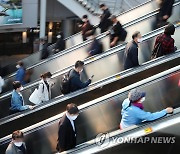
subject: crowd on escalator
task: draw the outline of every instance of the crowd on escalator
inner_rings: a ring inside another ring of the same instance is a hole
[[[25,69],[23,62],[19,61],[17,64],[16,80],[12,83],[14,89],[12,93],[11,100],[10,114],[12,114],[30,109],[31,110],[35,108],[36,106],[48,101],[51,99],[51,90],[55,84],[52,78],[53,75],[50,72],[46,72],[40,76],[40,81],[38,87],[33,92],[29,98],[29,101],[34,105],[25,105],[22,93],[23,86],[31,81],[30,79],[33,72]],[[79,26],[81,30],[83,41],[90,39],[93,41],[87,51],[90,57],[103,52],[103,46],[96,36],[96,28],[100,28],[101,32],[110,36],[110,47],[112,48],[124,42],[127,36],[127,32],[115,15],[111,15],[109,10],[105,4],[101,4],[100,8],[103,12],[100,18],[100,22],[97,27],[93,26],[90,22],[87,15],[82,16],[82,22]],[[145,100],[145,93],[141,92],[134,88],[129,94],[127,99],[122,103],[122,118],[120,124],[120,129],[123,129],[132,125],[138,124],[144,121],[152,121],[173,112],[173,108],[169,107],[159,112],[153,113],[144,111],[143,103]],[[173,24],[166,22],[172,13],[172,6],[174,2],[173,0],[168,3],[166,0],[162,1],[160,11],[157,17],[156,28],[166,25],[165,29],[163,34],[159,35],[156,39],[152,53],[151,60],[174,52],[178,49],[174,45],[175,40],[171,37],[175,32],[175,27]],[[76,147],[76,129],[74,121],[79,114],[79,108],[74,104],[67,104],[66,113],[59,123],[58,140],[57,150],[61,152]],[[61,84],[61,92],[65,95],[87,87],[91,84],[94,74],[85,82],[82,82],[80,76],[84,68],[84,62],[79,60],[75,63],[74,68],[70,70],[63,78]],[[140,66],[138,59],[139,45],[143,40],[142,36],[140,31],[135,31],[132,35],[132,40],[126,46],[124,54],[124,70]],[[26,147],[23,138],[23,133],[20,131],[15,131],[12,135],[12,141],[8,147],[6,153],[9,154],[13,153],[12,151],[25,153]],[[57,36],[57,40],[54,48],[52,51],[53,55],[63,51],[66,47],[63,32],[60,32]],[[50,56],[50,52],[48,48],[49,44],[47,42],[46,38],[42,38],[41,41],[42,48],[41,53],[41,60],[46,59]],[[0,94],[5,83],[2,77],[0,75]]]

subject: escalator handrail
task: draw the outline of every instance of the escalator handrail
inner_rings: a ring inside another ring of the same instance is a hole
[[[81,111],[81,112],[85,110],[91,106],[91,107],[101,102],[101,103],[111,98],[121,94],[121,95],[126,92],[134,88],[141,86],[146,85],[151,82],[155,82],[160,79],[164,78],[170,74],[172,73],[180,70],[180,65],[177,66],[170,69],[157,74],[142,80],[132,84],[132,85],[127,86],[121,89],[106,95],[89,102],[79,106],[79,108]],[[37,130],[39,128],[46,127],[43,125],[47,125],[46,126],[55,121],[61,118],[65,112],[62,113],[45,120],[33,125],[23,129],[23,131],[26,135],[27,134],[33,131],[33,130]],[[9,135],[0,139],[0,143],[5,141],[6,140],[10,140],[11,136],[12,135]],[[32,112],[31,110],[30,112]]]
[[[55,54],[52,56],[44,60],[39,61],[41,62],[36,63],[31,66],[27,67],[27,69],[31,69],[40,65],[56,58],[68,53],[84,46],[92,42],[92,40],[87,40],[81,43],[76,45],[64,50],[60,53]],[[129,26],[131,26],[136,23],[148,18],[148,17],[152,17],[152,16],[157,14],[158,12],[158,10],[155,10],[151,12],[138,18],[138,19],[133,20],[128,23],[127,23],[124,25],[122,26],[125,28]],[[97,39],[100,39],[106,36],[106,33],[103,33],[99,35],[98,34]],[[14,76],[15,76],[15,71],[14,73],[10,73],[12,74],[6,76],[5,79],[6,81],[6,79],[11,77]],[[180,2],[176,2],[178,3],[174,3],[173,7],[174,7],[180,4]],[[49,48],[52,47],[51,45]]]
[[[121,44],[123,45],[119,45],[113,48],[108,49],[107,51],[102,54],[94,56],[88,59],[87,59],[84,61],[85,65],[86,65],[95,61],[103,58],[110,55],[120,51],[121,50],[125,49],[125,45],[127,44]],[[145,41],[153,37],[162,33],[165,27],[165,26],[160,28],[150,32],[150,33],[143,35],[143,41]],[[74,65],[72,65],[70,66],[65,68],[61,70],[54,73],[52,77],[53,78],[57,76],[59,76],[63,74],[68,72],[68,71],[74,67]],[[36,85],[38,85],[38,84],[40,80],[41,79],[38,79],[30,83],[25,86],[24,85],[24,90],[25,90]],[[11,95],[12,92],[10,91],[7,92],[0,95],[0,100],[5,98]],[[180,24],[176,24],[175,26],[176,28],[180,27]]]

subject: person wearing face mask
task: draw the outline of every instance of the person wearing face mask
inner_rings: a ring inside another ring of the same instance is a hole
[[[19,81],[22,85],[26,84],[26,82],[24,80],[26,72],[25,68],[24,67],[24,63],[21,61],[17,63],[16,68],[18,69],[16,73],[15,80],[15,81]]]
[[[113,15],[112,14],[111,19],[113,25],[110,29],[110,31],[106,33],[109,34],[110,32],[110,46],[111,48],[117,45],[118,45],[119,42],[121,42],[125,41],[127,35],[127,31],[125,30],[117,19],[115,15]]]
[[[51,99],[51,89],[54,84],[51,80],[52,74],[49,72],[47,72],[43,74],[39,77],[41,77],[41,81],[39,82],[38,93],[39,101],[40,99],[41,103],[48,101]]]
[[[27,153],[26,146],[24,142],[24,136],[23,132],[22,132],[19,130],[15,131],[12,133],[12,140],[8,146],[6,150],[6,153],[4,154],[25,154]]]
[[[111,24],[111,22],[109,18],[111,15],[110,11],[109,10],[105,4],[100,4],[99,7],[103,12],[103,13],[100,17],[101,21],[100,19],[100,24],[97,26],[101,29],[101,33],[103,33],[107,31]]]
[[[169,113],[173,113],[173,108],[171,107],[169,107],[165,109],[158,112],[150,113],[152,112],[147,112],[143,110],[144,108],[143,104],[145,100],[145,97],[146,93],[144,92],[142,92],[138,89],[134,89],[130,91],[127,99],[124,100],[122,104],[122,109],[121,113],[122,117],[120,124],[120,129],[123,129],[133,125],[137,125],[140,124],[145,121],[152,121],[160,118],[164,116]]]
[[[12,114],[23,111],[28,109],[32,109],[35,107],[28,105],[24,105],[24,100],[22,95],[21,92],[23,89],[23,88],[20,82],[18,81],[14,81],[13,83],[13,87],[14,89],[12,93],[11,102],[10,113]]]
[[[84,66],[84,62],[80,61],[77,61],[75,64],[75,68],[71,70],[69,74],[70,82],[70,91],[73,92],[75,91],[86,87],[91,83],[93,76],[88,80],[86,82],[82,82],[80,78],[80,74],[83,70]]]
[[[139,66],[138,55],[138,43],[141,43],[142,41],[142,37],[140,32],[138,31],[136,31],[132,36],[132,40],[133,38],[132,42],[128,43],[125,50],[124,55],[124,68],[125,70],[133,67]]]
[[[59,52],[64,50],[65,48],[65,43],[64,36],[62,32],[60,32],[57,36],[57,40],[55,45],[55,49],[54,47],[53,51],[55,54]]]
[[[93,24],[92,26],[89,20],[87,15],[83,15],[82,20],[83,24],[81,26],[80,24],[81,30],[83,41],[86,41],[88,39],[86,38],[94,34],[95,32],[95,27],[94,29]]]
[[[60,152],[66,151],[75,147],[76,145],[76,126],[74,121],[75,121],[79,114],[79,110],[76,104],[70,103],[72,104],[68,104],[66,108],[66,112],[62,118],[61,119],[59,123],[58,138],[57,150]]]

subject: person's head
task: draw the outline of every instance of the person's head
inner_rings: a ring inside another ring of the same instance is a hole
[[[79,110],[76,104],[70,103],[72,104],[68,104],[66,108],[67,113],[69,114],[72,120],[74,120],[78,117],[79,113]]]
[[[137,43],[143,42],[142,41],[142,36],[140,32],[138,31],[134,32],[134,34],[132,35],[132,39]]]
[[[59,38],[64,39],[64,37],[63,32],[59,32],[56,37],[58,38],[56,39],[61,39]]]
[[[171,36],[169,35],[174,35],[175,30],[175,26],[174,25],[170,23],[171,24],[169,24],[165,27],[164,34],[168,35]]]
[[[100,4],[99,7],[102,11],[106,10],[107,8],[105,4]]]
[[[135,88],[136,89],[133,89],[129,92],[128,97],[131,102],[134,103],[136,102],[141,103],[145,100],[146,93],[145,92],[141,92],[139,89]]]
[[[18,61],[20,62],[17,62],[16,68],[19,69],[19,68],[24,66],[24,63],[22,61]]]
[[[41,80],[42,79],[45,81],[49,81],[51,79],[52,75],[50,72],[46,72],[43,74],[41,74],[40,78],[41,76]]]
[[[84,23],[88,21],[88,15],[83,15],[82,20]]]
[[[18,92],[22,91],[23,89],[22,84],[18,81],[14,81],[13,84],[13,89],[17,91]]]
[[[75,70],[80,73],[83,71],[84,66],[84,62],[81,61],[77,61],[75,64]]]
[[[15,130],[12,134],[12,138],[13,142],[15,145],[16,146],[20,147],[23,143],[24,141],[24,135],[22,131],[18,130],[16,132]]]
[[[44,38],[40,38],[40,44],[42,44],[46,43],[47,39],[46,37],[42,37]]]
[[[110,18],[113,24],[117,22],[117,19],[115,15],[112,15]]]

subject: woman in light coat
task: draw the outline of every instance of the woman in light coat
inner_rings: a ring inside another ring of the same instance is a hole
[[[43,74],[39,77],[41,77],[41,81],[39,83],[38,92],[38,96],[39,96],[42,103],[50,100],[51,98],[51,88],[53,85],[54,84],[51,80],[52,74],[49,72],[47,72]]]

